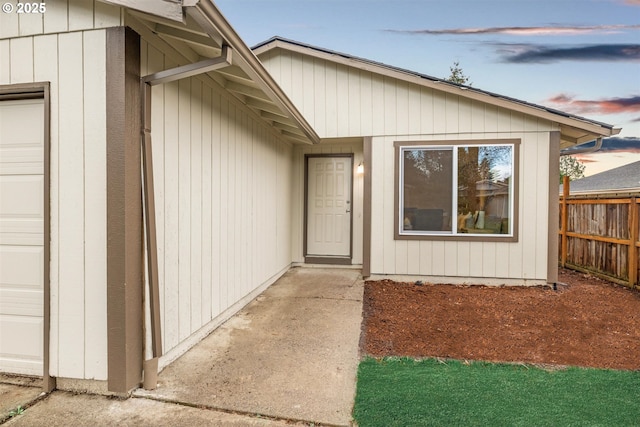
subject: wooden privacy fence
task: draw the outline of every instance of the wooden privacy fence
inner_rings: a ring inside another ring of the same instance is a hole
[[[638,276],[640,244],[639,237],[639,218],[640,198],[633,194],[623,196],[591,195],[587,196],[579,195],[570,196],[568,182],[565,181],[563,193],[560,199],[560,266],[595,274],[629,287],[640,287]]]

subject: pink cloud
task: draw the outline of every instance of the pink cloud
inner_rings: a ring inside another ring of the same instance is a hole
[[[547,101],[557,105],[562,109],[579,114],[593,113],[602,114],[612,114],[636,112],[640,112],[640,96],[633,96],[625,98],[617,98],[593,100],[579,100],[572,96],[565,94],[558,94]]]

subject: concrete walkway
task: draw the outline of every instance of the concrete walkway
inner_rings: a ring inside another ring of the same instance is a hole
[[[278,426],[312,425],[350,426],[354,396],[361,322],[363,284],[359,270],[342,269],[293,268],[246,307],[192,349],[161,372],[158,379],[158,388],[152,391],[136,390],[133,398],[124,401],[89,395],[78,395],[57,391],[37,402],[23,413],[7,422],[5,426],[63,425],[180,425]]]

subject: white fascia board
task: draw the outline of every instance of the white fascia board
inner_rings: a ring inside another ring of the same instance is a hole
[[[132,9],[142,12],[165,18],[174,21],[183,22],[184,18],[182,8],[182,0],[99,0],[99,1]]]

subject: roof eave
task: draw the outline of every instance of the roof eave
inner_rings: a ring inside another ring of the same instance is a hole
[[[321,141],[319,136],[265,68],[258,58],[239,36],[220,12],[211,0],[201,0],[197,1],[191,0],[185,7],[186,12],[203,27],[203,31],[211,35],[220,34],[225,41],[234,49],[234,60],[239,59],[239,65],[246,74],[252,77],[265,93],[300,129],[312,144],[317,144]]]

